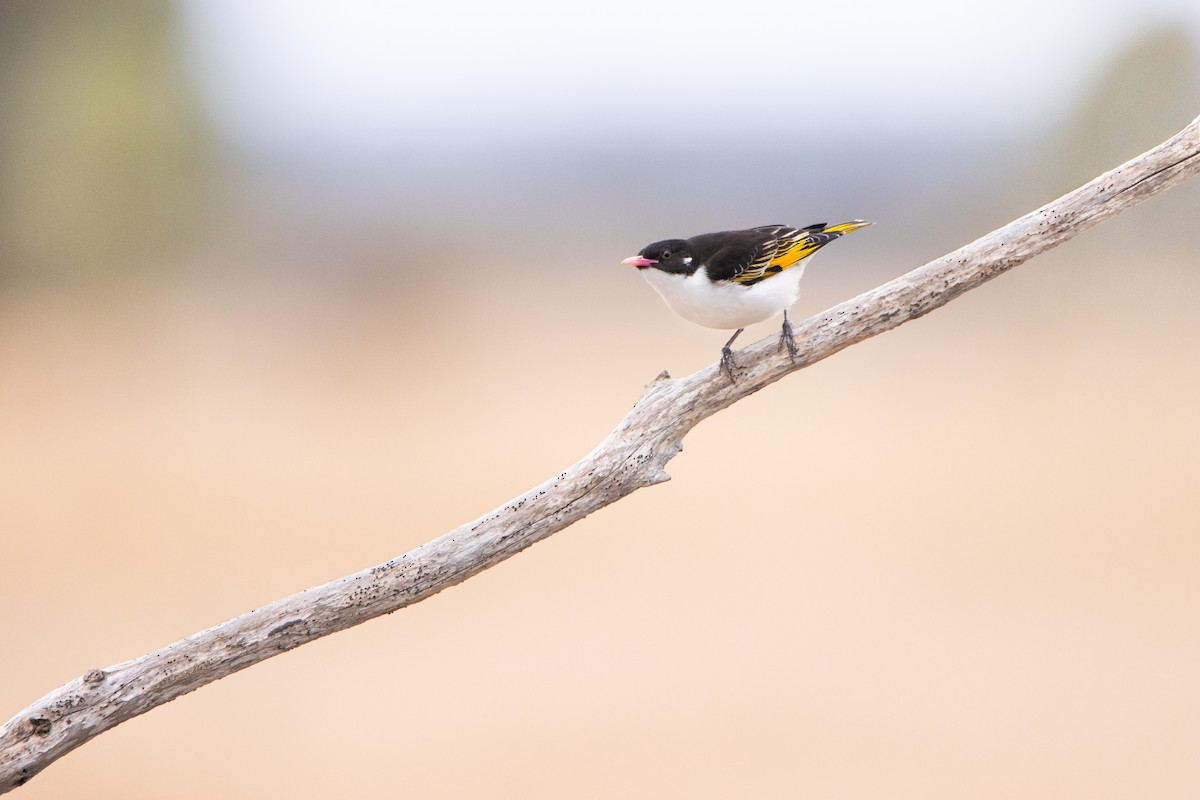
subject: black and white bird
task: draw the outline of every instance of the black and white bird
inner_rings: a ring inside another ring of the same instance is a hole
[[[690,321],[711,328],[736,330],[722,349],[721,370],[734,382],[732,344],[745,327],[783,313],[781,343],[794,359],[797,351],[787,312],[799,297],[800,281],[808,260],[821,248],[844,235],[873,224],[862,219],[831,226],[821,223],[801,228],[777,225],[699,235],[688,239],[670,239],[652,243],[621,263],[635,266],[673,311]]]

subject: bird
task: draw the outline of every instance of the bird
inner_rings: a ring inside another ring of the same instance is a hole
[[[808,260],[821,248],[844,235],[874,223],[861,219],[830,226],[823,222],[799,228],[778,224],[653,242],[620,263],[635,266],[671,309],[690,322],[715,329],[736,330],[721,350],[720,368],[731,383],[736,382],[734,375],[735,364],[731,347],[746,326],[764,321],[782,312],[783,319],[780,342],[794,361],[797,351],[788,311],[799,297],[799,283]]]

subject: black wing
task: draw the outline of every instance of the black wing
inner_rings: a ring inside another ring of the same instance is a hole
[[[781,225],[763,227],[742,231],[733,231],[696,237],[699,245],[698,250],[708,250],[712,254],[704,259],[707,275],[714,282],[734,281],[744,283],[749,275],[751,283],[761,272],[761,265],[770,262],[775,255],[779,246],[778,231],[793,230]]]

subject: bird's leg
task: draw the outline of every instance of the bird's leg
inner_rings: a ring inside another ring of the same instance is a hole
[[[793,329],[788,317],[788,312],[784,309],[783,316],[783,321],[780,342],[781,346],[786,348],[790,359],[794,361],[798,354],[798,350]]]
[[[736,366],[733,358],[733,354],[731,348],[732,344],[744,329],[739,327],[722,348],[720,363],[720,368],[732,384],[736,382],[733,374],[733,370]]]

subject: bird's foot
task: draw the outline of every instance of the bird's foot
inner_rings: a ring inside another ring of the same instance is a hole
[[[791,360],[794,362],[798,354],[798,348],[796,344],[794,331],[790,322],[785,316],[782,327],[780,339],[780,346],[786,349]]]
[[[732,351],[730,347],[727,345],[721,349],[720,368],[731,383],[737,383],[733,371],[736,367]]]

